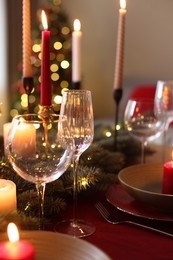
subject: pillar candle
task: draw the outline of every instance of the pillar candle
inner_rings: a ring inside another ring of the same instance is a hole
[[[33,246],[29,243],[28,242],[23,240],[19,240],[19,235],[18,230],[15,224],[14,223],[10,223],[8,226],[8,231],[9,241],[5,241],[1,243],[0,244],[0,260],[15,260],[13,259],[22,260],[34,260],[35,258],[35,250]]]
[[[74,24],[74,30],[72,34],[72,82],[80,82],[81,80],[81,43],[82,33],[80,29],[81,27],[80,21],[77,19],[75,19]]]
[[[162,184],[162,192],[165,194],[173,194],[173,161],[168,162],[164,163],[163,177]]]
[[[117,44],[116,54],[115,71],[114,87],[115,89],[119,89],[122,88],[123,66],[124,45],[125,27],[125,23],[126,11],[126,0],[120,0],[119,18],[118,27]]]
[[[0,213],[6,213],[11,212],[16,210],[16,187],[15,183],[9,180],[4,179],[0,179]]]
[[[48,31],[48,28],[47,19],[44,11],[42,11],[42,21],[44,29],[44,30],[42,33],[42,53],[41,72],[41,105],[46,106],[51,106],[52,102],[51,101],[51,89],[50,70],[50,31]]]
[[[14,153],[16,153],[17,156],[21,156],[25,157],[28,156],[32,156],[35,154],[36,146],[36,131],[35,127],[31,124],[28,124],[24,122],[21,122],[17,127],[15,134],[12,140],[12,149]]]
[[[31,40],[30,23],[30,0],[23,0],[23,36],[23,77],[32,77],[33,72],[32,74],[31,59]]]

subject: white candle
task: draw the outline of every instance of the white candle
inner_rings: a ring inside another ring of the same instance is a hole
[[[118,89],[122,88],[123,72],[123,63],[124,47],[125,29],[125,25],[126,9],[126,0],[120,0],[119,18],[118,27],[117,47],[116,52],[116,56],[115,71],[114,89]]]
[[[3,126],[3,131],[4,145],[4,154],[6,157],[6,147],[8,135],[11,127],[11,122],[7,122],[9,123],[5,123]]]
[[[23,77],[32,77],[33,72],[32,74],[31,59],[31,40],[30,23],[30,0],[23,0]]]
[[[14,137],[12,140],[12,149],[14,153],[16,153],[17,156],[30,156],[34,155],[36,148],[36,130],[34,126],[30,124],[24,123],[26,122],[21,122],[17,127]]]
[[[3,179],[0,179],[0,213],[7,213],[16,210],[16,185],[12,181]]]
[[[80,82],[81,80],[81,45],[82,33],[80,29],[81,27],[80,21],[77,19],[75,19],[74,22],[74,30],[72,34],[72,82]]]

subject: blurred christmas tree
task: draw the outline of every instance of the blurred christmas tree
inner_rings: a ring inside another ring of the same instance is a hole
[[[49,29],[51,31],[50,54],[50,60],[51,64],[50,68],[51,72],[52,94],[53,92],[52,101],[53,107],[55,112],[59,110],[62,94],[64,89],[70,88],[71,76],[71,30],[69,24],[68,18],[61,6],[61,0],[49,0],[47,4],[37,11],[38,23],[38,28],[32,29],[32,55],[31,59],[33,70],[34,84],[34,88],[30,96],[31,112],[37,113],[40,97],[41,61],[41,37],[42,31],[41,14],[41,10],[44,9],[46,13],[48,19]],[[23,114],[27,109],[27,97],[24,90],[22,82],[22,63],[18,64],[19,79],[13,84],[12,89],[13,92],[11,109],[10,113],[11,117],[13,117],[18,114]]]

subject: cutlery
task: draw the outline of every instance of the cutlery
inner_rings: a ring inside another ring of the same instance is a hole
[[[145,225],[132,221],[125,220],[121,220],[116,217],[109,212],[108,211],[103,205],[101,202],[99,202],[95,204],[95,206],[102,216],[106,221],[112,224],[124,224],[122,223],[133,225],[144,228],[145,229],[161,234],[166,236],[169,237],[173,238],[173,234],[169,233],[166,232],[159,229],[158,229]]]

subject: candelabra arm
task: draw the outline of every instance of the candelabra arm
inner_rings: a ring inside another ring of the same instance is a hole
[[[53,107],[54,106],[51,106],[39,105],[39,109],[38,114],[40,118],[44,119],[45,122],[49,120],[50,119],[52,114],[54,114]]]
[[[28,103],[28,111],[26,112],[30,113],[30,106],[29,97],[33,89],[34,84],[33,79],[32,77],[23,77],[23,86],[27,95]]]
[[[122,88],[116,88],[118,89],[114,89],[113,92],[113,97],[115,101],[115,106],[116,104],[115,109],[115,127],[114,142],[114,148],[116,151],[117,147],[117,139],[118,133],[117,128],[119,113],[119,104],[121,100],[123,92]]]
[[[81,82],[80,81],[78,82],[72,82],[72,84],[71,89],[75,89],[79,90],[81,87]]]

